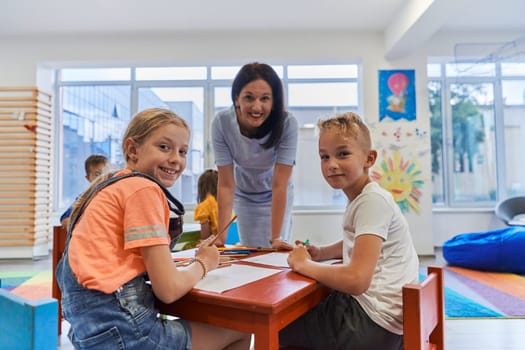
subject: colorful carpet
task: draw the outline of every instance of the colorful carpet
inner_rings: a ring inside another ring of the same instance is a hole
[[[525,276],[518,275],[510,273],[497,273],[478,271],[456,267],[448,266],[445,269],[445,310],[446,318],[525,318]]]
[[[51,297],[51,290],[52,276],[51,271],[24,271],[20,272],[0,272],[0,288],[10,291],[12,293],[30,300],[34,300],[46,297]]]
[[[525,318],[525,276],[508,273],[499,273],[485,272],[448,266],[445,269],[445,313],[447,318]],[[51,296],[51,286],[52,276],[51,271],[29,271],[27,272],[0,272],[0,287],[22,297],[32,300]],[[422,269],[421,278],[427,273]]]

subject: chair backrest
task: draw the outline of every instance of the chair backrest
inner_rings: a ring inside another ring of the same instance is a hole
[[[228,230],[226,242],[224,243],[229,244],[236,244],[240,242],[240,238],[239,237],[237,222],[233,222],[230,226]]]
[[[64,251],[66,242],[67,234],[67,230],[61,226],[53,226],[53,239],[52,262],[53,269],[52,274],[52,297],[58,300],[58,334],[61,334],[61,292],[58,286],[56,279],[55,272],[59,261]]]
[[[525,196],[516,196],[507,198],[499,202],[496,206],[495,211],[495,215],[506,224],[510,226],[520,225],[521,226],[525,226],[525,218],[517,218],[518,215],[522,214],[522,216],[525,216]]]
[[[404,350],[427,350],[431,349],[440,350],[444,350],[444,279],[442,267],[428,266],[428,276],[418,284],[408,284],[403,287],[403,324],[404,333],[403,337],[404,345]]]

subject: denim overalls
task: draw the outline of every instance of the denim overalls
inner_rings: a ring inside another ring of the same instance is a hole
[[[191,329],[188,321],[178,319],[174,320],[167,320],[160,318],[154,304],[154,298],[151,288],[146,282],[145,274],[139,275],[121,286],[114,293],[108,294],[95,290],[88,289],[79,284],[69,264],[68,253],[70,233],[80,215],[76,215],[71,221],[65,251],[57,267],[56,274],[57,280],[62,293],[62,314],[71,326],[68,336],[76,349],[136,349],[140,350],[155,349],[191,349]]]

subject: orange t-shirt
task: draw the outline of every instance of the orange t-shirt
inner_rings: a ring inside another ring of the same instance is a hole
[[[200,202],[194,209],[194,219],[202,224],[209,221],[211,235],[216,235],[218,231],[218,204],[216,199],[212,194],[208,194],[204,201]]]
[[[68,251],[70,265],[80,284],[87,288],[101,291],[107,293],[112,293],[125,283],[145,271],[145,265],[140,251],[140,247],[159,245],[169,245],[170,238],[168,234],[169,218],[169,210],[166,198],[161,188],[155,183],[143,177],[136,176],[120,180],[104,188],[94,196],[74,228]],[[115,175],[128,173],[128,169]]]

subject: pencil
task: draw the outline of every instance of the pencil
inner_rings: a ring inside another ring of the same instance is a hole
[[[247,255],[251,253],[252,252],[257,252],[257,250],[223,250],[219,252],[221,253],[219,254],[223,255],[240,254],[247,254]]]
[[[273,252],[278,250],[274,248],[258,247],[254,248],[254,247],[237,246],[233,248],[221,247],[217,249],[222,253],[235,252]]]
[[[208,246],[212,246],[219,236],[223,234],[236,219],[237,217],[237,215],[234,215],[227,225],[218,233],[211,240],[208,244]]]
[[[249,253],[232,253],[228,254],[223,254],[225,255],[221,254],[220,256],[221,258],[226,257],[245,257],[249,256]]]
[[[233,264],[229,263],[220,263],[217,268],[221,268],[230,266]]]
[[[221,255],[219,257],[220,261],[225,261],[234,260],[238,260],[234,257]]]
[[[192,258],[188,257],[172,257],[172,260],[177,263],[180,262],[184,262],[192,260]]]

